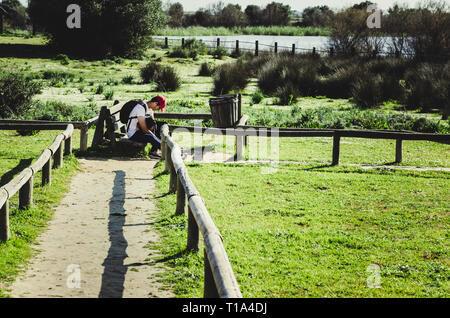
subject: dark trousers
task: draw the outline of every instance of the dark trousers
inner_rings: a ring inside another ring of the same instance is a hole
[[[146,120],[147,127],[150,128],[154,126],[153,130],[154,134],[155,135],[146,133],[140,130],[136,131],[136,133],[129,139],[137,142],[146,143],[151,143],[152,147],[150,151],[150,152],[154,152],[161,148],[161,128],[163,124],[166,124],[166,122],[154,121],[150,118],[149,120]],[[156,139],[155,136],[153,136],[156,135]]]

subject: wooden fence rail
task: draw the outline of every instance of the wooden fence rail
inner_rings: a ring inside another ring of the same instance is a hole
[[[396,140],[395,155],[395,162],[399,164],[402,160],[402,144],[403,140],[431,141],[446,144],[450,144],[450,134],[443,134],[421,133],[406,131],[382,130],[321,129],[306,129],[248,126],[242,123],[246,122],[248,119],[245,114],[241,119],[236,128],[220,128],[198,127],[175,125],[169,125],[170,132],[178,131],[217,135],[221,135],[236,136],[236,154],[237,160],[243,159],[243,145],[247,145],[246,137],[250,136],[269,137],[333,137],[332,165],[339,165],[340,149],[340,141],[342,137],[351,138],[382,139],[387,139]]]
[[[170,173],[169,192],[177,192],[176,214],[181,215],[185,213],[186,200],[188,203],[188,219],[187,250],[199,250],[199,233],[201,233],[204,239],[204,261],[205,265],[204,272],[204,297],[209,298],[241,298],[242,296],[223,245],[222,238],[219,232],[205,206],[202,198],[189,177],[188,173],[181,156],[181,149],[171,138],[168,125],[163,125],[161,134],[162,140],[162,149],[166,164],[166,171]]]
[[[57,135],[51,145],[43,151],[39,158],[29,167],[25,169],[8,183],[0,188],[0,241],[5,242],[9,239],[10,235],[9,222],[9,199],[19,191],[19,209],[25,209],[31,207],[33,203],[33,185],[34,181],[33,176],[42,169],[42,181],[41,185],[44,186],[51,183],[51,160],[53,157],[53,168],[60,168],[63,164],[63,154],[70,155],[72,152],[72,138],[74,127],[71,123],[64,127],[65,131]]]
[[[0,120],[0,130],[59,130],[66,129],[67,125],[72,125],[74,129],[80,130],[80,152],[86,152],[88,147],[88,131],[91,126],[97,123],[98,119],[98,115],[86,121],[61,122],[42,120]]]

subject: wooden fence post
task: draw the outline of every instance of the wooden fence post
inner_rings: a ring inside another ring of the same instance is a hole
[[[259,54],[259,45],[258,45],[259,43],[257,39],[255,42],[255,56],[258,56]]]
[[[62,167],[63,163],[63,153],[62,142],[61,142],[54,155],[53,169],[54,168],[58,168]]]
[[[187,242],[187,246],[186,250],[189,251],[198,251],[199,247],[199,228],[197,224],[193,214],[190,206],[188,206],[188,225]]]
[[[207,254],[206,249],[204,251],[204,298],[219,298],[219,294],[215,283],[211,267]]]
[[[72,137],[70,136],[65,140],[64,155],[68,155],[72,154]]]
[[[396,139],[396,152],[395,163],[401,163],[402,161],[402,139]]]
[[[27,182],[23,185],[19,191],[19,209],[22,210],[32,207],[33,199],[33,175],[31,175],[31,176]]]
[[[236,160],[243,160],[244,158],[244,136],[241,136],[237,135],[236,138]],[[238,127],[238,130],[243,132],[243,129],[239,129]]]
[[[333,148],[332,161],[332,165],[337,165],[339,164],[340,146],[340,137],[339,133],[335,131],[334,133],[333,140]]]
[[[236,40],[236,54],[238,57],[239,53],[239,40]]]
[[[217,44],[217,48],[220,47],[220,38],[217,38],[216,42]]]
[[[176,192],[177,188],[177,176],[176,172],[171,156],[172,151],[168,145],[167,146],[166,159],[166,163],[168,163],[168,167],[170,174],[169,193],[173,193]]]
[[[185,190],[183,184],[179,175],[178,174],[177,181],[177,197],[176,210],[175,214],[178,215],[184,215],[185,211],[186,199],[186,195]]]
[[[169,38],[165,37],[165,43],[164,48],[168,48],[168,39]]]
[[[164,137],[162,135],[161,142],[161,158],[162,160],[166,160],[166,153],[165,155],[166,149],[166,141]]]
[[[275,42],[274,49],[274,53],[277,54],[278,52],[278,42]]]
[[[0,241],[5,242],[9,239],[10,234],[9,227],[9,201],[8,198],[0,209]]]
[[[103,141],[104,133],[104,129],[106,116],[107,106],[102,106],[100,110],[100,113],[98,118],[94,135],[92,142],[92,147],[94,148],[101,144]]]
[[[88,128],[89,127],[85,126],[80,129],[80,151],[82,152],[86,152],[88,147]]]
[[[295,55],[295,44],[292,44],[292,55]]]
[[[50,157],[46,163],[43,167],[42,172],[42,186],[44,186],[48,184],[50,185],[51,183],[51,155]]]
[[[169,144],[166,141],[165,146],[165,167],[164,171],[165,173],[170,172],[170,164],[169,159],[171,155],[171,152]]]

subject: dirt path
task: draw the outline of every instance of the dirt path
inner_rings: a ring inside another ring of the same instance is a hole
[[[39,252],[11,287],[11,297],[139,297],[173,297],[172,292],[163,289],[156,276],[162,269],[162,265],[154,261],[156,253],[145,246],[150,242],[158,241],[158,235],[150,229],[156,213],[154,202],[149,197],[154,190],[153,169],[156,161],[113,158],[115,159],[90,158],[79,160],[82,171],[73,177],[69,191],[56,210],[47,230],[40,236],[35,247]]]

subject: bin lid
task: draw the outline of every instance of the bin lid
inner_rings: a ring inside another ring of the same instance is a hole
[[[238,102],[239,98],[239,94],[229,94],[225,95],[223,95],[216,97],[212,98],[211,97],[209,101],[211,106],[211,104],[222,104],[226,102]]]

